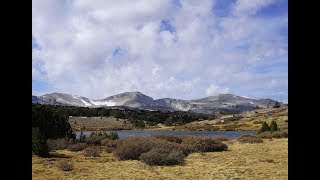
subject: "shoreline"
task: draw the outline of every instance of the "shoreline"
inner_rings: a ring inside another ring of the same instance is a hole
[[[179,129],[163,128],[153,128],[139,129],[133,128],[131,129],[89,129],[83,130],[83,132],[94,131],[116,131],[127,130],[131,130],[148,131],[152,130],[167,131],[196,131],[194,132],[199,131],[205,131],[220,132],[237,131],[241,132],[244,131],[248,132],[249,131],[255,132],[258,130],[195,130],[183,129]],[[73,132],[81,132],[81,130],[73,130]]]

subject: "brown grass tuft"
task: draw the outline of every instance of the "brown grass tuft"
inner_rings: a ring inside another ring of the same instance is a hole
[[[100,148],[96,146],[92,146],[85,148],[83,151],[83,155],[87,157],[99,157],[100,155]]]
[[[171,142],[179,143],[179,145],[182,141],[182,138],[178,136],[173,135],[159,134],[155,134],[157,135],[153,135],[150,137],[157,138]]]
[[[185,156],[183,152],[179,150],[172,150],[161,148],[155,148],[148,152],[141,155],[139,159],[146,163],[146,164],[151,165],[167,166],[181,164],[185,161],[184,160]]]
[[[69,145],[68,148],[70,151],[81,151],[87,147],[87,144],[85,143],[74,143],[76,144]]]
[[[63,160],[64,161],[60,161],[58,166],[61,170],[66,171],[72,171],[73,169],[73,163],[69,161]]]
[[[254,135],[242,135],[242,136],[238,138],[238,141],[242,143],[261,143],[264,141],[261,139],[262,138]]]

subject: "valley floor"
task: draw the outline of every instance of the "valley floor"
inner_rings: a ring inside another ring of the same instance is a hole
[[[133,160],[123,161],[118,160],[110,153],[103,152],[100,157],[84,157],[81,152],[73,152],[66,150],[59,150],[54,152],[56,158],[42,158],[35,156],[32,157],[32,178],[35,179],[231,179],[288,179],[288,138],[283,139],[264,139],[262,143],[254,144],[240,143],[235,140],[225,142],[228,146],[229,151],[206,153],[193,153],[186,158],[184,165],[170,166],[150,166],[138,161]],[[67,172],[62,171],[58,167],[59,162],[66,159],[74,163],[74,170]]]

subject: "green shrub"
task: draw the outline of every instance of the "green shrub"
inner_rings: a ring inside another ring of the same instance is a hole
[[[239,139],[238,137],[238,141],[242,143],[261,143],[264,141],[260,138],[262,137],[258,137],[254,135],[242,135]]]
[[[114,139],[119,139],[118,133],[115,131],[108,132],[102,131],[104,132],[99,131],[98,133],[95,132],[91,132],[90,136],[88,138],[84,138],[83,141],[89,144],[94,145],[100,145],[102,140],[107,138],[109,139],[116,140]]]
[[[79,137],[79,141],[82,142],[86,139],[86,137],[83,133],[83,132],[82,130]]]
[[[83,155],[87,157],[99,157],[100,155],[100,148],[96,146],[92,146],[85,148],[83,151]]]
[[[49,154],[49,150],[46,139],[45,138],[44,134],[41,133],[39,129],[40,128],[32,128],[32,153],[38,155],[42,157],[47,157]]]
[[[68,146],[68,150],[73,151],[81,151],[87,147],[87,145],[88,144],[84,143],[78,142],[80,143],[76,143]]]
[[[270,128],[266,122],[265,121],[262,123],[261,130],[260,128],[259,132],[263,132],[270,131]]]
[[[167,166],[181,164],[185,161],[184,160],[185,156],[183,152],[179,150],[170,150],[162,148],[155,148],[148,152],[141,155],[139,159],[146,163],[146,164],[151,165]]]
[[[75,135],[72,130],[71,127],[70,123],[68,121],[68,117],[67,113],[63,110],[47,105],[34,105],[33,103],[32,108],[32,127],[37,127],[45,137],[45,139],[52,139],[68,137],[74,139]]]
[[[273,108],[279,108],[281,106],[279,102],[277,100],[273,106]]]
[[[110,133],[104,131],[103,133],[103,137],[106,138],[114,140],[119,139],[118,133],[115,131],[108,132]]]
[[[273,120],[270,125],[270,131],[272,132],[280,130],[279,129],[277,124],[276,121]]]

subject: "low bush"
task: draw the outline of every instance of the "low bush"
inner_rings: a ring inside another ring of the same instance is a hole
[[[184,157],[189,154],[193,152],[210,152],[227,150],[228,146],[220,141],[222,140],[226,140],[226,138],[222,136],[221,140],[212,138],[208,138],[199,136],[184,136],[158,135],[154,135],[150,137],[131,137],[124,139],[117,140],[116,142],[102,142],[106,144],[105,150],[108,152],[113,152],[116,157],[120,160],[141,160],[146,163],[150,165],[171,165],[180,164],[184,161]]]
[[[95,136],[91,136],[84,139],[84,142],[88,144],[89,145],[100,145],[103,138],[104,137],[100,136],[94,135]]]
[[[109,146],[110,143],[111,145],[114,141],[115,140],[108,139],[105,139],[101,140],[101,143],[99,143],[103,146]]]
[[[261,139],[262,138],[254,135],[242,135],[242,136],[238,138],[238,141],[242,143],[261,143],[264,141]]]
[[[268,131],[269,132],[262,132],[258,134],[258,137],[265,139],[269,139],[272,138],[272,133]]]
[[[286,131],[281,131],[279,132],[272,132],[274,133],[269,132],[265,132],[261,133],[258,135],[260,138],[266,139],[270,138],[268,139],[273,138],[288,138],[288,132]]]
[[[286,131],[282,131],[280,132],[274,132],[273,135],[274,138],[288,138],[288,132]]]
[[[181,164],[184,162],[185,155],[184,154],[181,150],[170,150],[162,148],[155,148],[148,152],[141,155],[139,159],[149,165],[153,165],[166,166]]]
[[[182,138],[178,136],[173,135],[157,134],[155,135],[150,136],[152,137],[161,139],[171,142],[179,143],[179,145],[182,141]]]
[[[73,163],[69,161],[64,160],[60,162],[59,165],[58,165],[61,170],[65,171],[69,171],[73,170]]]
[[[96,146],[92,146],[85,148],[83,151],[83,155],[87,157],[96,157],[100,156],[100,148]]]
[[[183,151],[186,155],[195,152],[208,152],[223,151],[228,149],[227,145],[218,140],[216,140],[212,138],[203,137],[199,136],[186,136],[183,138],[183,142],[181,143],[181,147]]]
[[[117,143],[115,140],[108,139],[104,139],[100,142],[102,143],[100,144],[104,146],[104,150],[109,153],[110,153],[115,150]]]
[[[221,137],[214,137],[213,139],[221,142],[222,141],[229,141],[230,139],[229,138],[224,136],[219,136]]]
[[[156,143],[151,141],[151,140],[144,137],[127,137],[129,138],[119,140],[116,148],[113,152],[120,160],[126,160],[130,159],[134,160],[138,160],[142,153],[146,153],[146,152],[150,151],[155,144]]]
[[[277,124],[275,120],[273,120],[270,125],[270,131],[273,132],[280,130],[279,129]]]
[[[58,139],[48,139],[47,142],[49,149],[50,150],[58,150],[67,149],[67,147],[72,144],[73,144],[73,140],[72,139],[60,138]]]
[[[104,138],[106,138],[114,140],[119,139],[118,133],[116,131],[112,131],[108,133],[104,131],[103,134]]]
[[[68,146],[68,150],[73,151],[81,151],[87,147],[87,144],[86,143],[82,143],[78,142],[79,143],[75,143],[73,144]]]

